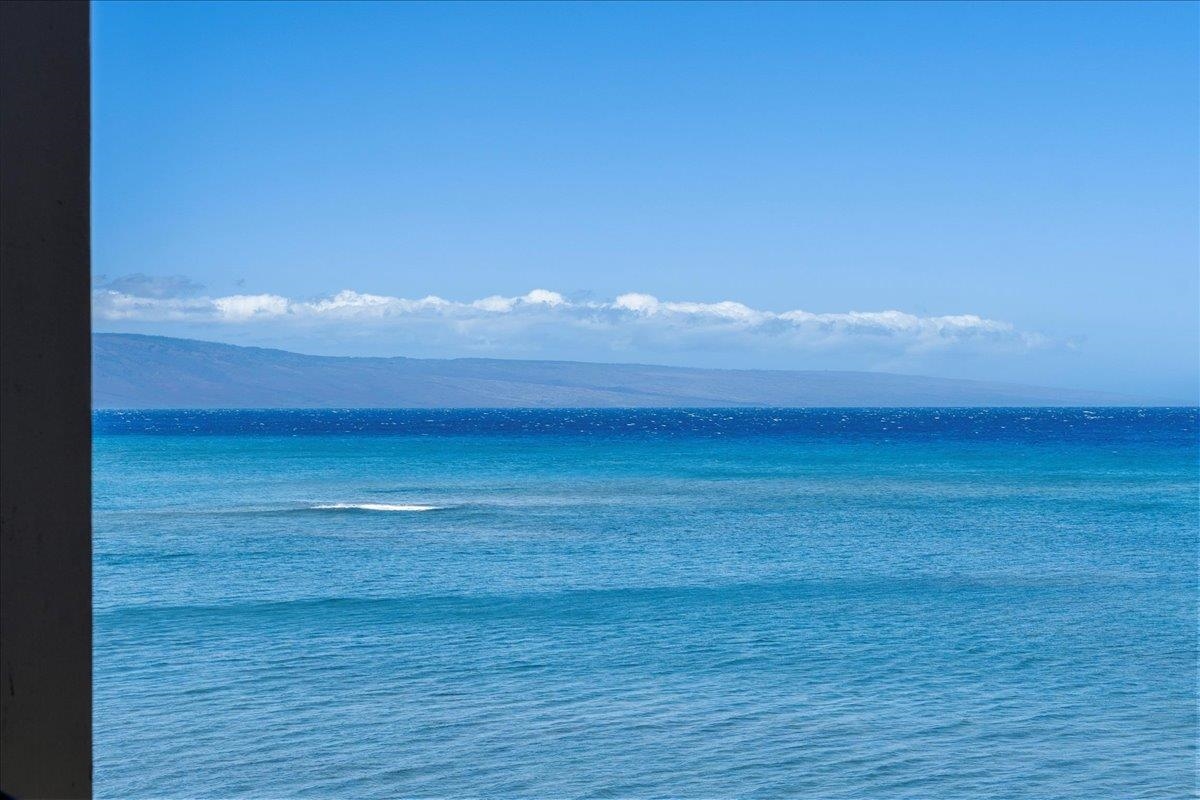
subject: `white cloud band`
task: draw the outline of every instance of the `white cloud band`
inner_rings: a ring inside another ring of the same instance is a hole
[[[491,296],[468,302],[450,301],[432,295],[417,300],[345,290],[316,300],[296,300],[272,294],[189,297],[140,296],[108,288],[93,293],[95,318],[115,322],[181,322],[215,324],[313,324],[438,328],[443,339],[449,334],[470,346],[497,348],[535,335],[560,338],[565,335],[599,337],[622,349],[640,343],[692,346],[752,346],[768,338],[777,344],[818,350],[863,341],[894,351],[928,350],[977,343],[1024,348],[1042,343],[1037,335],[1017,332],[1011,324],[974,315],[919,316],[899,311],[816,313],[802,310],[774,311],[756,309],[735,301],[714,302],[666,301],[648,294],[625,293],[610,301],[573,301],[556,292],[538,288],[522,296]]]

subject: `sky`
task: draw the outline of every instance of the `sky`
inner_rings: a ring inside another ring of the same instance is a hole
[[[498,4],[98,3],[93,6],[93,329],[160,334],[333,355],[478,356],[792,369],[863,369],[1105,390],[1192,403],[1200,393],[1200,47],[1200,6],[1194,3]]]

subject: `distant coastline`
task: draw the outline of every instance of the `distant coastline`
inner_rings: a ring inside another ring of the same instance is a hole
[[[97,409],[210,408],[483,408],[826,407],[983,407],[1154,406],[1172,405],[1160,400],[1107,393],[1004,383],[868,372],[704,369],[647,365],[470,358],[435,359],[310,356],[286,351],[177,338],[131,334],[97,333],[93,337],[93,407]]]

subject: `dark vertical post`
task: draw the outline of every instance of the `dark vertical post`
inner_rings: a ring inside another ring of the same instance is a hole
[[[0,1],[0,789],[16,798],[73,798],[91,795],[90,287],[89,170],[90,83],[89,6],[86,2],[20,2]]]

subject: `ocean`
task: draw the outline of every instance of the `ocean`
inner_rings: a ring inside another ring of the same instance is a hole
[[[910,409],[892,410],[665,410],[116,411],[94,414],[95,787],[104,798],[346,797],[351,798],[1179,798],[1196,796],[1200,413],[1195,409]]]

